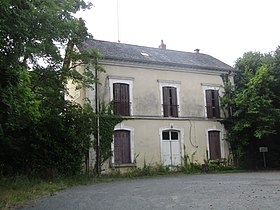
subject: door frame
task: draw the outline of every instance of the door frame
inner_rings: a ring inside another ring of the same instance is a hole
[[[126,126],[121,123],[117,125],[116,125],[114,129],[114,131],[121,130],[129,131],[130,133],[130,145],[131,159],[131,163],[134,163],[135,159],[134,161],[134,128]],[[111,163],[114,164],[115,164],[114,161],[114,137],[113,135],[113,140],[111,144],[111,148],[112,154]]]
[[[222,137],[224,136],[223,132],[225,131],[222,129],[207,129],[206,134],[206,139],[207,143],[206,141],[207,147],[207,157],[209,161],[210,159],[210,153],[209,138],[209,132],[213,131],[217,131],[221,134],[219,135],[220,141],[220,147],[221,155],[221,159],[224,158],[225,158],[224,142],[222,141],[223,139]]]
[[[184,155],[184,130],[181,128],[172,127],[174,126],[172,124],[170,127],[166,127],[162,128],[159,129],[159,134],[160,140],[159,138],[160,150],[160,161],[162,164],[162,156],[163,158],[162,151],[162,136],[163,138],[162,133],[164,131],[175,131],[179,133],[179,137],[180,153],[180,161],[182,166],[182,162]]]

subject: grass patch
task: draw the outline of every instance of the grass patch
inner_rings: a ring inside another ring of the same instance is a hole
[[[86,176],[81,176],[65,178],[60,177],[52,180],[46,180],[35,178],[30,179],[26,177],[22,176],[21,176],[11,178],[3,177],[0,178],[0,209],[13,209],[21,206],[27,202],[27,201],[31,201],[43,196],[48,195],[54,195],[57,191],[65,189],[74,186],[95,183],[97,179],[89,178]]]

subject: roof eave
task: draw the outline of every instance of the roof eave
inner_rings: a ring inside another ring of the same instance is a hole
[[[217,71],[221,71],[232,72],[237,70],[233,68],[223,68],[206,66],[192,65],[187,64],[183,64],[167,62],[148,61],[143,60],[131,59],[127,59],[123,58],[121,59],[117,57],[109,56],[105,56],[104,59],[105,60],[119,61],[124,62],[141,63],[145,64],[158,65],[175,67],[188,68],[197,69],[210,70]]]

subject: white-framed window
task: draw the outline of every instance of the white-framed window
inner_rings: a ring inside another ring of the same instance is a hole
[[[181,82],[175,81],[158,80],[160,93],[161,101],[161,116],[168,117],[179,117],[180,115],[180,86]]]
[[[111,101],[113,101],[114,105],[114,113],[126,116],[130,116],[133,115],[133,83],[134,79],[133,78],[125,77],[108,77],[109,79],[110,100]]]
[[[117,165],[130,164],[134,163],[134,129],[129,127],[124,126],[121,124],[115,127],[114,132],[114,136],[113,141],[111,145],[112,153],[113,153],[112,160],[113,165]]]
[[[205,106],[205,116],[208,118],[220,118],[220,106],[219,99],[221,86],[219,85],[203,85],[204,104]]]

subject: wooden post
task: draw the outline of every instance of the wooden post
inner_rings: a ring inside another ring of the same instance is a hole
[[[263,153],[263,157],[264,167],[265,169],[267,165],[266,162],[265,153],[269,152],[268,151],[268,147],[259,147],[259,152]]]
[[[263,158],[264,164],[264,168],[266,168],[266,161],[265,156],[265,152],[263,152]]]

